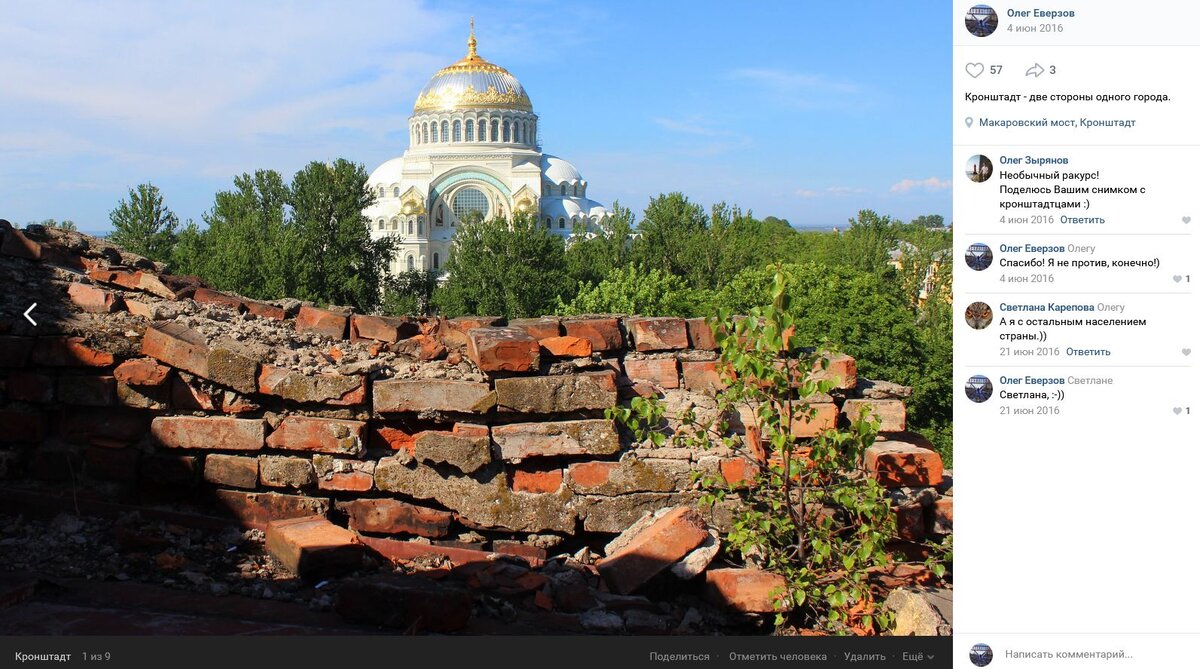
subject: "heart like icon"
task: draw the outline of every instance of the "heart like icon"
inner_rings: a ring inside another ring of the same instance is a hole
[[[1182,413],[1182,408],[1180,407],[1174,407],[1172,410],[1174,414],[1178,415]]]
[[[1181,352],[1185,356],[1189,356],[1192,351],[1190,348],[1183,348]]]
[[[1183,217],[1182,218],[1182,222],[1185,224],[1189,224],[1191,220],[1191,216],[1185,216]]]
[[[973,78],[978,78],[984,71],[984,63],[968,63],[966,66],[966,72]]]
[[[1174,282],[1178,283],[1182,280],[1182,276],[1180,275],[1174,275],[1172,278]]]

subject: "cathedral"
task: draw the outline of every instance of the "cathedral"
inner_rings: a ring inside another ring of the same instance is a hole
[[[523,86],[511,73],[477,55],[473,21],[466,57],[436,72],[417,97],[409,123],[409,147],[402,156],[388,160],[372,172],[367,185],[376,193],[376,203],[364,210],[374,238],[393,235],[401,242],[389,269],[393,274],[414,269],[441,271],[452,250],[451,240],[457,227],[473,211],[486,218],[509,217],[515,212],[537,214],[539,223],[560,236],[569,237],[577,225],[592,230],[610,215],[604,206],[586,197],[588,184],[570,162],[541,151],[537,115]]]

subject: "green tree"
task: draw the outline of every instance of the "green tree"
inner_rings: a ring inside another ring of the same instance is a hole
[[[189,237],[186,245],[176,245],[180,272],[187,266],[219,289],[232,291],[256,299],[273,299],[294,295],[295,283],[292,260],[298,256],[293,249],[295,242],[289,233],[285,213],[289,193],[281,175],[274,170],[258,170],[252,175],[246,173],[234,178],[234,190],[217,192],[212,210],[205,215],[208,228],[199,244]]]
[[[31,221],[26,225],[41,225],[47,228],[54,229],[58,229],[66,231],[77,231],[77,225],[71,220],[56,221],[58,220],[49,218],[36,222]]]
[[[557,312],[562,315],[610,313],[633,314],[648,316],[673,316],[692,317],[705,311],[707,291],[691,290],[682,279],[656,269],[648,271],[629,265],[612,271],[601,283],[583,287],[569,304],[560,303]]]
[[[438,272],[431,270],[417,270],[413,269],[399,274],[389,281],[384,294],[381,310],[385,315],[400,316],[427,316],[433,313],[433,296],[438,286]]]
[[[286,247],[295,254],[286,260],[295,283],[293,295],[298,298],[352,306],[361,311],[371,311],[379,305],[385,281],[387,263],[393,256],[396,244],[394,238],[372,239],[363,209],[374,202],[374,196],[366,187],[368,176],[363,166],[339,158],[331,164],[312,161],[294,176],[289,192],[288,202],[292,211],[292,219],[286,237]]]
[[[932,214],[928,215],[923,215],[916,218],[911,222],[912,225],[925,228],[940,228],[944,227],[944,217],[936,214]]]
[[[565,250],[562,238],[538,224],[537,217],[517,214],[511,221],[501,218],[481,221],[473,217],[459,225],[453,240],[453,253],[444,266],[448,276],[446,283],[434,296],[435,303],[445,315],[496,315],[510,318],[536,316],[551,313],[557,305],[559,296],[569,284],[565,270]]]
[[[567,244],[565,258],[566,270],[572,285],[598,284],[616,268],[622,268],[630,262],[631,237],[634,220],[631,210],[614,201],[610,215],[593,237],[586,238],[582,229],[576,231]]]
[[[709,219],[700,205],[692,202],[681,193],[674,192],[653,198],[647,206],[637,229],[638,235],[632,247],[632,262],[648,269],[657,269],[683,278],[692,286],[698,288],[711,287],[713,282],[711,244],[708,232]]]
[[[114,230],[108,239],[128,251],[154,260],[165,261],[169,259],[174,244],[178,220],[175,214],[165,205],[160,190],[152,184],[146,183],[129,190],[128,199],[122,199],[116,208],[109,213]]]
[[[864,272],[873,273],[885,273],[890,267],[890,253],[895,249],[898,238],[898,229],[896,223],[889,216],[880,216],[872,210],[861,210],[855,219],[849,219],[850,228],[842,234],[837,247],[836,262]]]
[[[205,231],[200,228],[193,221],[188,220],[186,224],[178,231],[175,244],[172,250],[169,264],[174,274],[200,276],[205,270],[209,252]]]

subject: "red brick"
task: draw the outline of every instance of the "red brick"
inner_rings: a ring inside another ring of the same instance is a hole
[[[471,423],[456,422],[452,429],[452,434],[468,437],[490,437],[490,432],[489,426]]]
[[[717,347],[713,331],[705,318],[691,318],[686,320],[686,327],[689,341],[691,348],[699,350],[715,350]]]
[[[868,447],[864,455],[864,465],[867,471],[886,487],[919,486],[935,486],[941,483],[943,472],[943,465],[940,455],[934,450],[903,441],[893,440],[878,442]]]
[[[124,310],[124,301],[120,296],[108,291],[92,286],[79,283],[73,283],[68,286],[68,295],[72,302],[82,310],[86,312],[97,313],[111,313]]]
[[[134,386],[117,381],[116,386],[116,398],[119,405],[140,409],[163,410],[170,408],[170,388],[164,385],[159,387],[147,386]]]
[[[620,450],[620,440],[612,422],[604,419],[511,424],[493,427],[492,436],[502,460],[508,460],[561,455],[610,455]]]
[[[537,470],[521,467],[512,471],[511,484],[512,490],[520,492],[539,493],[550,493],[557,492],[561,487],[563,480],[563,472],[561,468],[556,468],[545,470]]]
[[[211,304],[227,307],[232,309],[239,313],[244,313],[247,309],[245,303],[241,298],[214,290],[202,287],[198,287],[191,298],[198,303]]]
[[[607,483],[613,472],[619,468],[619,462],[595,461],[596,462],[584,462],[571,464],[569,469],[572,482],[584,488],[597,488]]]
[[[116,384],[113,376],[65,376],[58,379],[57,390],[58,400],[63,403],[78,406],[91,406],[95,407],[110,406],[116,403]]]
[[[139,300],[127,299],[124,304],[130,314],[153,321],[159,313],[155,305]]]
[[[496,401],[501,408],[522,413],[557,413],[593,409],[607,409],[617,404],[616,373],[609,371],[598,373],[572,374],[547,376],[519,377],[497,379],[495,383]]]
[[[160,276],[151,272],[138,272],[136,275],[136,289],[161,297],[172,300],[178,300],[183,289],[179,291],[167,285]]]
[[[834,381],[834,388],[841,389],[854,389],[857,385],[857,368],[855,359],[847,355],[838,355],[828,358],[829,362],[826,368],[822,370],[820,364],[814,367],[812,378],[817,381],[826,380]]]
[[[257,389],[259,393],[283,398],[297,403],[319,403],[340,406],[351,406],[364,403],[367,396],[363,375],[321,374],[305,374],[301,372],[263,364],[258,374]]]
[[[902,432],[906,430],[906,409],[904,403],[900,400],[849,399],[845,401],[841,412],[850,420],[856,420],[862,408],[867,407],[870,418],[880,421],[879,432]]]
[[[683,319],[670,317],[656,317],[654,318],[629,318],[625,320],[625,325],[629,332],[636,350],[643,352],[650,351],[688,349],[688,336],[686,323]]]
[[[140,358],[128,360],[120,364],[114,371],[114,377],[119,381],[128,385],[156,387],[164,385],[168,380],[171,368],[157,363],[153,358]]]
[[[627,377],[634,382],[645,381],[663,389],[673,389],[681,387],[677,360],[673,358],[661,358],[639,359],[626,358],[624,362],[624,370]]]
[[[264,442],[265,423],[260,419],[241,419],[221,417],[204,417],[176,416],[154,418],[151,424],[151,433],[156,442],[163,447],[208,450],[237,450],[248,451],[261,449]]]
[[[123,445],[135,443],[143,438],[148,431],[150,418],[145,412],[115,409],[73,409],[64,413],[62,418],[61,433],[64,439],[71,442],[101,445]]]
[[[953,528],[953,497],[942,497],[936,500],[932,508],[932,515],[931,519],[930,532],[934,534],[942,535],[951,533]]]
[[[231,515],[238,519],[245,526],[264,530],[269,521],[326,514],[328,510],[328,499],[269,492],[261,493],[220,489],[213,491],[218,503]]]
[[[350,326],[350,341],[357,341],[361,339],[368,339],[392,343],[412,336],[418,333],[417,325],[409,319],[389,317],[360,315],[356,314],[351,317]]]
[[[303,578],[310,579],[336,575],[357,570],[361,567],[365,549],[354,533],[334,524],[322,517],[312,517],[272,521],[267,525],[265,549],[289,570]]]
[[[0,367],[24,367],[29,359],[30,354],[34,347],[34,338],[30,337],[8,336],[0,336]]]
[[[372,427],[372,439],[373,445],[383,445],[395,451],[404,450],[412,455],[415,448],[415,438],[419,433],[401,427],[387,426]]]
[[[205,458],[203,476],[206,481],[219,485],[241,488],[253,489],[257,486],[259,478],[259,458],[242,456],[219,454],[210,454]]]
[[[426,508],[392,499],[360,499],[338,504],[338,509],[346,513],[349,518],[349,526],[359,531],[392,534],[413,534],[426,537],[437,538],[447,536],[454,515],[447,511]]]
[[[896,516],[897,530],[897,538],[908,541],[921,541],[925,536],[925,516],[923,506],[919,503],[909,503],[895,507],[894,512]]]
[[[505,327],[473,328],[467,332],[467,354],[480,370],[487,372],[522,372],[537,371],[540,361],[540,349],[537,341],[522,329]]]
[[[722,568],[708,570],[705,575],[706,597],[712,603],[741,612],[752,613],[767,613],[790,610],[791,606],[786,597],[786,580],[780,575],[755,569]]]
[[[87,345],[82,337],[38,337],[32,353],[33,364],[41,366],[71,366],[104,367],[113,365],[115,360],[112,354],[100,351]]]
[[[510,540],[497,539],[492,542],[492,549],[494,553],[509,555],[513,555],[538,561],[545,560],[547,553],[545,549],[516,541]]]
[[[122,482],[131,483],[137,480],[140,453],[137,449],[129,448],[105,448],[92,446],[84,450],[84,460],[85,472],[89,477]]]
[[[462,348],[467,346],[468,338],[467,332],[472,329],[499,326],[503,323],[503,319],[499,317],[480,316],[467,316],[450,319],[440,319],[437,327],[433,334],[439,338],[447,348]]]
[[[589,357],[592,353],[592,345],[587,339],[573,336],[556,336],[540,339],[538,343],[540,348],[550,355],[560,357]]]
[[[0,431],[0,442],[9,443],[34,443],[41,442],[45,435],[45,422],[41,414],[5,409],[0,409],[0,423],[3,427]]]
[[[349,472],[332,472],[324,476],[317,476],[317,487],[322,490],[349,492],[364,492],[372,490],[374,483],[373,474],[362,471],[353,471]]]
[[[130,271],[126,269],[103,267],[98,266],[88,269],[88,276],[94,281],[116,285],[131,290],[139,290],[140,272]]]
[[[491,391],[487,383],[443,380],[422,379],[381,381],[373,384],[373,406],[375,412],[404,412],[441,411],[461,413],[485,413],[494,403],[494,398],[489,402]]]
[[[539,318],[535,318],[513,319],[508,322],[508,326],[524,329],[532,338],[540,340],[553,337],[557,337],[562,334],[561,323],[560,319],[552,317],[543,317]]]
[[[625,546],[598,563],[599,573],[617,593],[626,594],[633,592],[659,573],[677,562],[702,543],[709,535],[703,519],[695,509],[678,507],[667,512],[629,540]]]
[[[222,403],[219,393],[211,393],[204,389],[195,377],[190,377],[186,379],[181,376],[175,376],[172,381],[171,392],[171,402],[176,409],[185,410],[219,411]]]
[[[40,260],[42,253],[42,248],[39,243],[28,238],[19,230],[13,229],[7,231],[0,246],[0,254],[32,260]]]
[[[416,576],[388,575],[346,581],[339,585],[335,611],[347,621],[400,629],[406,634],[449,633],[458,631],[468,626],[472,613],[474,600],[470,592],[461,587]],[[443,549],[400,541],[364,537],[363,541],[379,553],[405,554],[409,559],[420,555],[443,554],[456,549]]]
[[[792,437],[797,438],[810,438],[818,436],[823,431],[836,427],[838,415],[838,407],[829,401],[824,403],[814,403],[809,406],[815,413],[810,417],[801,416],[793,418],[791,425]]]
[[[273,449],[298,450],[321,453],[360,455],[364,448],[363,440],[366,423],[359,421],[293,416],[289,416],[267,437],[266,444]]]
[[[754,485],[759,471],[758,465],[748,458],[735,457],[721,460],[720,465],[721,475],[729,486],[736,488]]]
[[[11,400],[38,403],[47,403],[52,401],[54,396],[54,378],[43,374],[27,372],[12,372],[8,377],[4,385],[6,397]]]
[[[391,349],[397,353],[421,360],[427,361],[439,359],[447,354],[447,347],[435,337],[423,334],[419,334],[391,345]]]
[[[142,353],[173,367],[187,371],[243,393],[251,393],[257,390],[258,362],[221,343],[210,348],[201,334],[178,323],[172,322],[152,326],[146,330],[142,344]]]
[[[593,352],[599,352],[619,350],[624,348],[619,321],[615,318],[595,318],[591,319],[567,319],[562,322],[565,335],[581,337],[591,342]]]
[[[345,315],[326,310],[308,306],[302,306],[295,319],[296,331],[301,332],[310,332],[337,340],[345,339],[348,319]]]
[[[711,392],[725,389],[728,385],[721,373],[718,361],[681,361],[683,384],[687,389],[699,392]]]
[[[278,306],[249,300],[242,301],[246,307],[248,312],[257,317],[281,321],[285,319],[286,314],[283,308]]]

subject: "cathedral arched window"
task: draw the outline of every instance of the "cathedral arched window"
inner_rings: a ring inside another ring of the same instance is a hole
[[[434,270],[438,270],[440,267],[440,260],[439,255],[436,251],[432,256],[432,266]]]
[[[564,182],[560,184],[560,196],[566,196],[567,184]]]
[[[409,220],[407,224],[407,234],[412,235],[413,233],[413,221]]]
[[[449,141],[449,123],[446,121],[442,121],[441,126],[441,141],[444,143]]]
[[[393,187],[393,197],[397,197],[396,198],[400,197],[400,189],[397,185],[396,187]]]
[[[498,120],[491,120],[491,126],[490,137],[492,142],[495,142],[499,141],[499,124]]]
[[[429,134],[428,123],[424,123],[426,124],[422,124],[422,128],[421,132],[422,138],[422,143],[429,143]]]
[[[514,122],[513,127],[513,141],[520,143],[522,136],[522,124],[519,122]]]
[[[418,218],[417,225],[417,234],[419,235],[423,235],[423,223],[424,222],[419,219]]]
[[[550,229],[552,220],[551,217],[546,217],[545,224],[547,229]]]
[[[415,268],[415,264],[414,257],[410,254],[407,258],[407,267],[408,271],[413,271]]]
[[[384,195],[384,186],[380,185],[378,188],[378,197],[382,198]]]
[[[474,120],[467,120],[465,124],[465,141],[469,142],[474,141]]]
[[[453,142],[462,142],[462,127],[460,121],[456,120],[453,124]]]
[[[438,142],[438,130],[436,121],[431,124],[431,131],[430,142],[434,143]]]
[[[444,215],[444,204],[439,202],[436,214],[437,225],[441,226],[443,221]]]
[[[503,122],[503,142],[510,142],[510,125],[507,120]]]
[[[565,223],[564,219],[560,218],[559,221],[559,229],[565,229]]]
[[[384,221],[383,219],[378,219],[377,224],[377,229],[379,230],[383,230],[385,226]]]
[[[391,230],[397,230],[399,224],[398,219],[394,218],[391,221]]]

